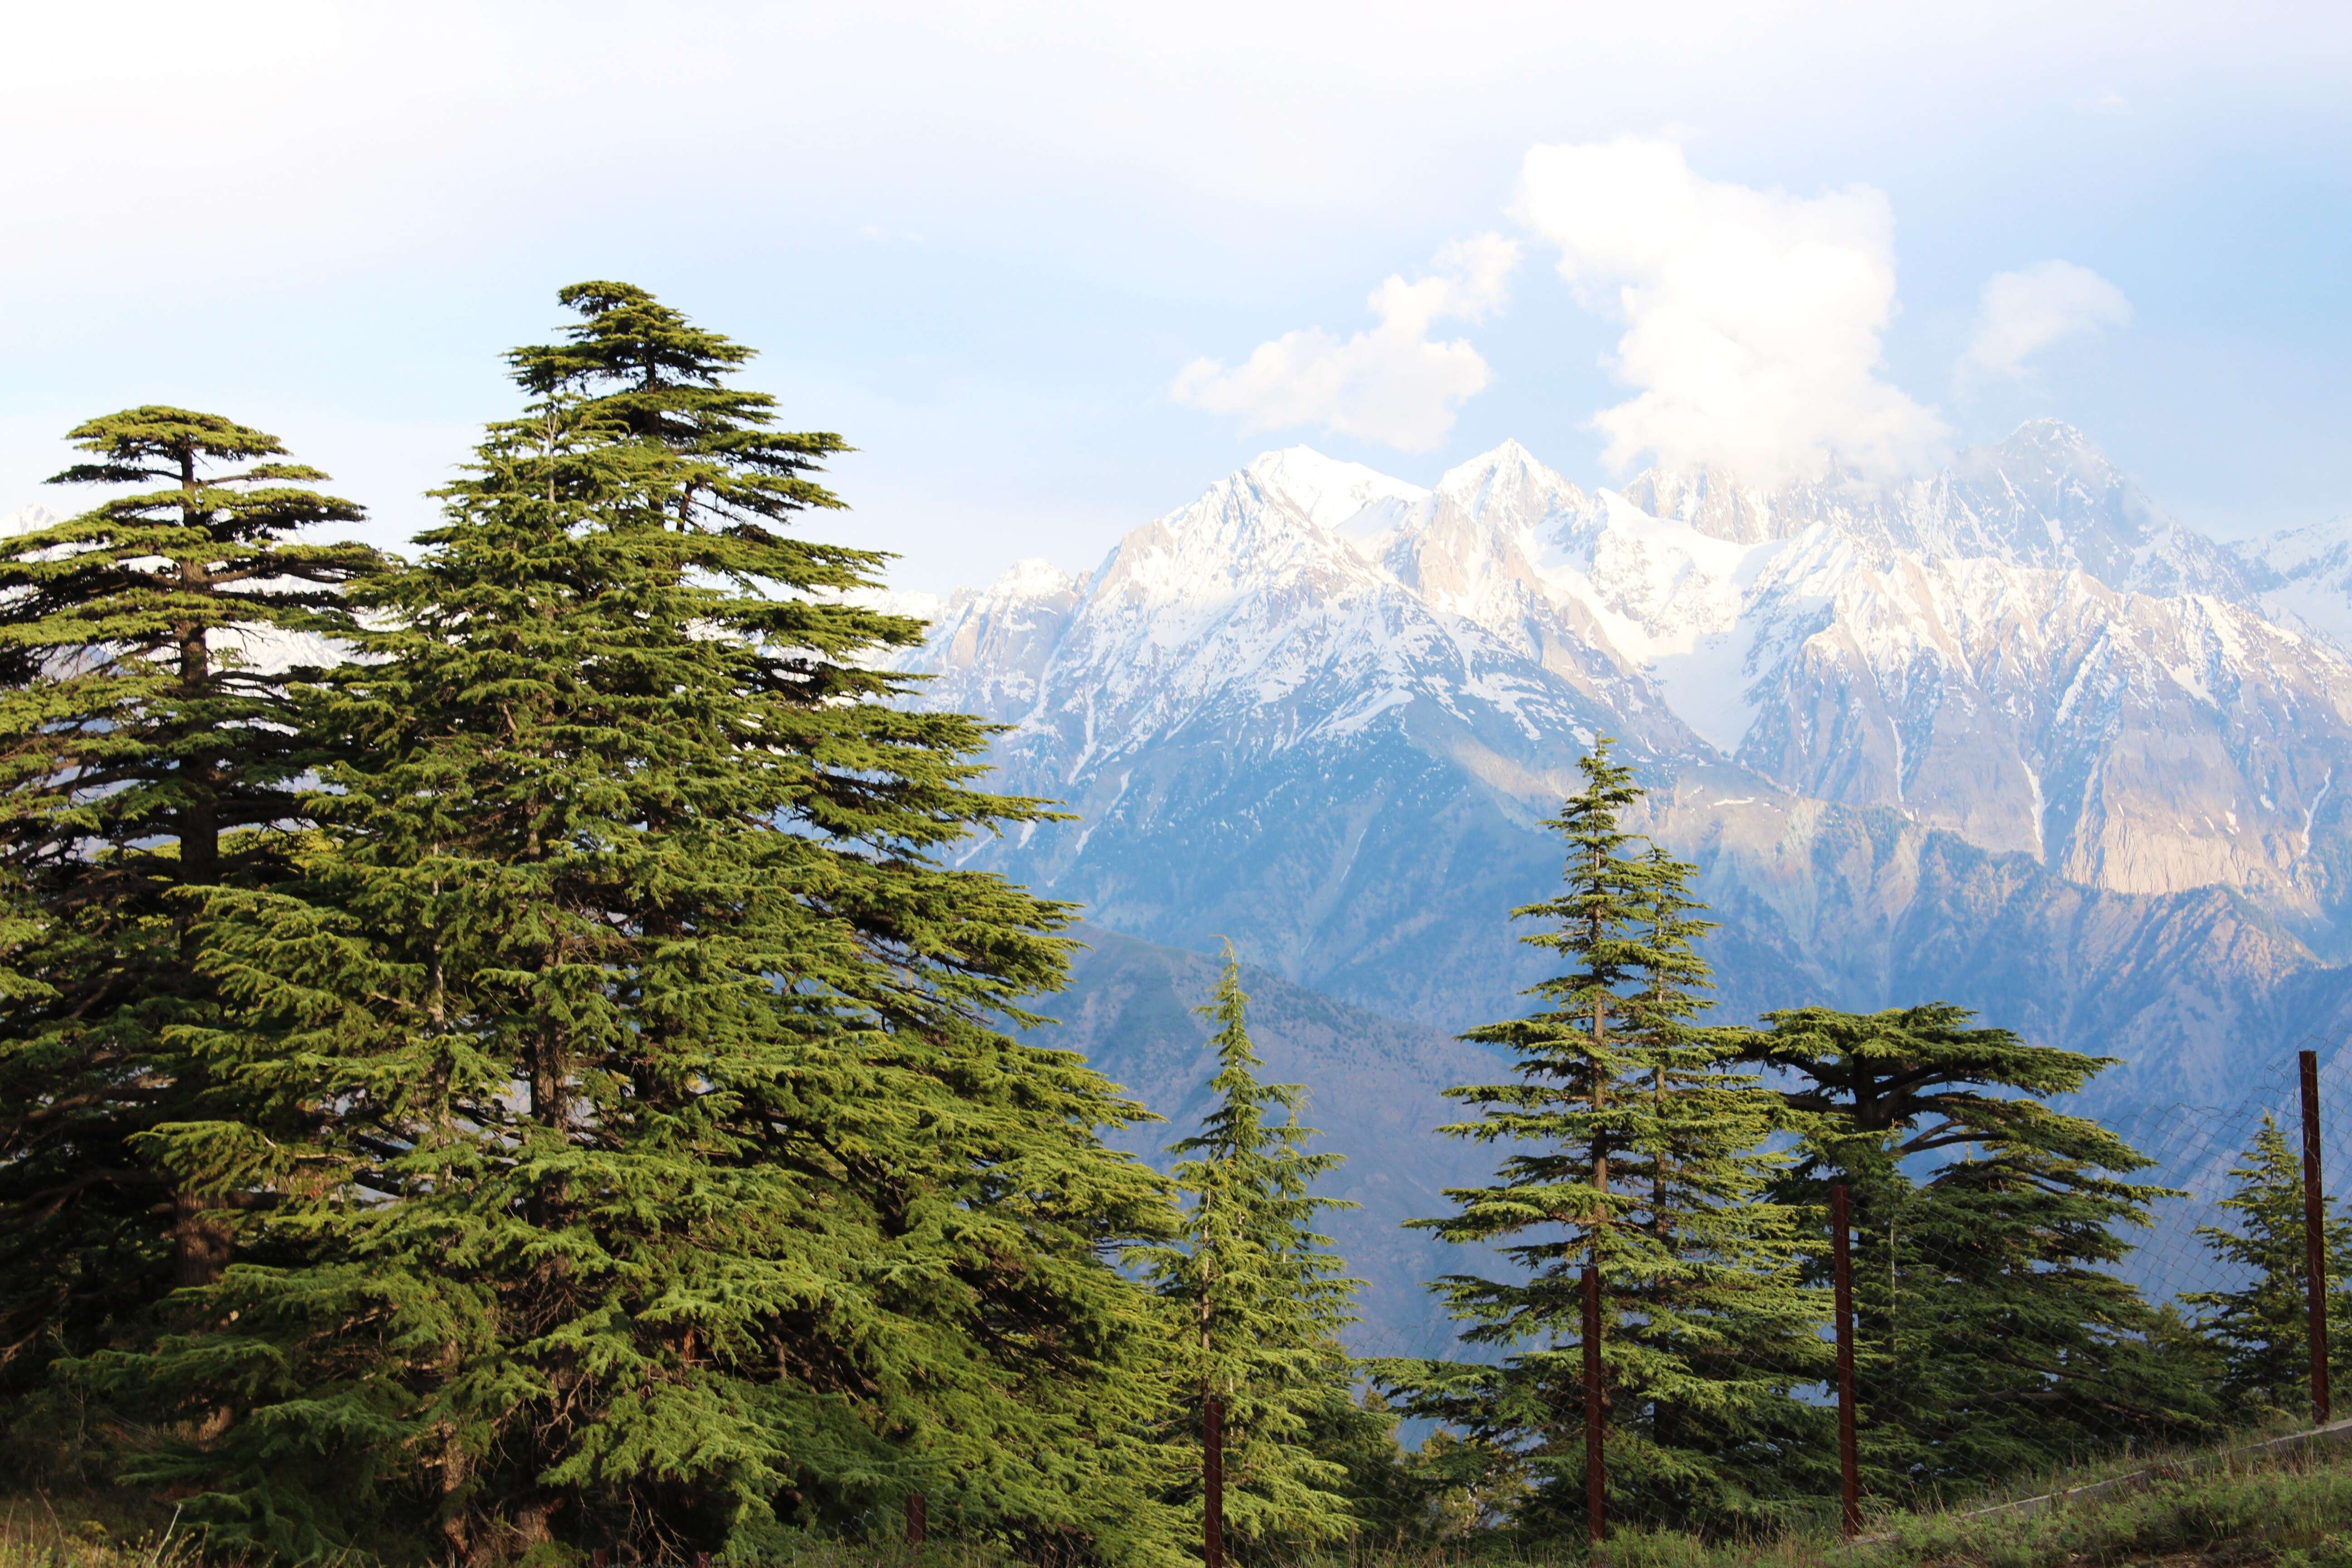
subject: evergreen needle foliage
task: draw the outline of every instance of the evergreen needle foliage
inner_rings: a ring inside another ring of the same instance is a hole
[[[416,563],[361,591],[365,661],[320,693],[309,723],[358,742],[308,805],[317,821],[289,883],[221,888],[206,900],[205,972],[234,1011],[182,1034],[194,1058],[308,1131],[268,1150],[270,1261],[238,1265],[189,1302],[194,1324],[149,1354],[91,1357],[85,1381],[182,1423],[142,1473],[182,1487],[216,1540],[305,1561],[345,1552],[478,1563],[609,1544],[627,1558],[778,1549],[785,1527],[849,1530],[920,1490],[936,1531],[1114,1559],[1167,1559],[1178,1517],[1155,1502],[1160,1308],[1111,1263],[1174,1224],[1161,1182],[1097,1137],[1141,1113],[1073,1055],[1023,1047],[992,1024],[1063,981],[1067,909],[939,859],[963,837],[1046,816],[1042,805],[972,789],[986,727],[893,704],[908,687],[870,656],[917,640],[921,626],[853,603],[883,558],[781,531],[802,510],[838,505],[807,474],[838,438],[776,431],[770,400],[723,382],[749,353],[624,284],[565,289],[582,321],[562,342],[511,355],[527,411],[489,428]]]
[[[1493,1453],[1514,1455],[1531,1470],[1535,1491],[1519,1513],[1532,1529],[1565,1531],[1581,1516],[1584,1489],[1580,1270],[1600,1268],[1612,1518],[1713,1529],[1769,1515],[1801,1470],[1822,1415],[1792,1393],[1822,1373],[1824,1303],[1799,1279],[1806,1249],[1819,1246],[1813,1217],[1767,1194],[1780,1164],[1766,1149],[1779,1101],[1727,1064],[1726,1037],[1696,1026],[1710,973],[1694,945],[1708,928],[1689,889],[1695,868],[1643,844],[1621,823],[1643,794],[1605,738],[1580,763],[1586,784],[1551,824],[1569,844],[1561,895],[1513,912],[1547,924],[1521,940],[1561,956],[1567,971],[1534,988],[1545,1005],[1524,1018],[1475,1029],[1465,1037],[1508,1047],[1519,1063],[1516,1080],[1449,1090],[1481,1114],[1444,1131],[1507,1147],[1493,1186],[1449,1192],[1459,1211],[1422,1224],[1451,1242],[1494,1245],[1524,1273],[1499,1280],[1465,1273],[1440,1281],[1469,1342],[1511,1349],[1499,1365],[1386,1363],[1381,1376],[1408,1393],[1407,1410],[1457,1425]]]
[[[1330,1453],[1386,1442],[1392,1420],[1357,1406],[1349,1395],[1353,1364],[1339,1342],[1358,1287],[1315,1226],[1320,1211],[1354,1205],[1311,1194],[1314,1180],[1341,1163],[1342,1155],[1305,1150],[1315,1131],[1297,1121],[1306,1091],[1299,1084],[1263,1084],[1246,1026],[1238,963],[1229,943],[1215,995],[1201,1011],[1216,1021],[1214,1100],[1200,1132],[1175,1144],[1174,1180],[1189,1202],[1175,1242],[1139,1252],[1149,1279],[1174,1311],[1177,1445],[1191,1479],[1182,1493],[1196,1522],[1200,1515],[1201,1404],[1209,1397],[1223,1402],[1226,1529],[1238,1546],[1264,1548],[1332,1541],[1353,1534],[1359,1525],[1346,1497],[1350,1466]]]
[[[212,414],[144,405],[85,422],[67,437],[90,457],[51,482],[130,488],[76,518],[0,541],[0,883],[10,901],[0,932],[8,958],[0,1022],[0,1389],[31,1386],[50,1359],[136,1336],[166,1290],[212,1281],[230,1257],[260,1129],[243,1087],[212,1069],[174,1030],[214,1016],[192,889],[268,887],[286,876],[298,779],[330,753],[295,718],[287,687],[352,630],[341,588],[377,565],[363,545],[299,542],[300,530],[359,520],[358,507],[309,488],[326,475],[287,461],[278,438]]]
[[[916,1493],[934,1532],[988,1560],[1177,1568],[1201,1542],[1203,1402],[1223,1406],[1229,1543],[1245,1563],[1365,1548],[1582,1546],[1585,1448],[1581,1276],[1596,1271],[1611,1521],[1689,1558],[1820,1518],[1834,1490],[1826,1190],[1851,1193],[1864,1484],[1882,1502],[2036,1473],[2134,1436],[2175,1444],[2307,1403],[2302,1174],[2285,1134],[2265,1120],[2204,1243],[2246,1282],[2156,1310],[2116,1271],[2162,1190],[2133,1180],[2150,1162],[2096,1122],[2052,1109],[2111,1061],[2034,1046],[1943,1002],[1866,1015],[1794,1007],[1751,1029],[1711,1026],[1697,870],[1629,827],[1644,793],[1603,737],[1551,826],[1567,851],[1559,895],[1512,912],[1557,966],[1527,1015],[1465,1036],[1509,1053],[1508,1079],[1458,1087],[1453,1136],[1496,1147],[1496,1173],[1418,1226],[1500,1265],[1436,1282],[1480,1362],[1352,1362],[1341,1345],[1359,1287],[1331,1250],[1302,1085],[1263,1083],[1231,944],[1213,999],[1211,1110],[1164,1181],[1101,1138],[1150,1116],[1077,1058],[1018,1040],[1065,977],[1073,909],[957,864],[969,839],[1057,818],[1048,803],[982,789],[991,725],[917,707],[889,661],[925,628],[870,606],[886,556],[800,531],[843,503],[820,482],[839,436],[782,429],[773,400],[733,383],[752,353],[625,282],[562,289],[572,325],[508,356],[522,412],[488,426],[413,563],[305,534],[362,517],[266,434],[207,413],[140,406],[78,426],[68,483],[114,490],[84,515],[0,542],[0,1437],[75,1429],[215,1552],[262,1561],[561,1568],[602,1547],[626,1563],[722,1552],[740,1563],[888,1542]],[[1402,1415],[1444,1423],[1409,1459],[1395,1442]],[[2326,1279],[2334,1332],[2352,1338],[2352,1288]],[[2326,1247],[2352,1253],[2352,1222],[2329,1213]]]
[[[2231,1174],[2237,1185],[2219,1205],[2237,1215],[2238,1229],[2200,1226],[2199,1233],[2213,1256],[2249,1276],[2240,1289],[2186,1294],[2183,1302],[2202,1309],[2198,1326],[2220,1346],[2223,1359],[2222,1391],[2242,1418],[2259,1419],[2282,1414],[2307,1414],[2311,1405],[2307,1263],[2302,1162],[2273,1119],[2269,1115]],[[2334,1198],[2322,1194],[2322,1235],[2328,1262],[2326,1311],[2330,1351],[2352,1331],[2352,1297],[2336,1265],[2352,1255],[2352,1224],[2334,1213]]]
[[[1971,1026],[1969,1010],[1938,1003],[1861,1016],[1812,1006],[1776,1013],[1739,1047],[1748,1061],[1778,1070],[1803,1157],[1776,1185],[1782,1202],[1819,1204],[1832,1183],[1847,1184],[1852,1204],[1858,1380],[1865,1483],[1882,1494],[1951,1481],[1987,1481],[2045,1468],[2132,1436],[2195,1436],[2211,1418],[2207,1356],[2175,1312],[2153,1310],[2131,1284],[2110,1271],[2164,1190],[2123,1179],[2150,1163],[2109,1130],[2042,1102],[2077,1090],[2112,1061],[2031,1044],[2004,1029]]]

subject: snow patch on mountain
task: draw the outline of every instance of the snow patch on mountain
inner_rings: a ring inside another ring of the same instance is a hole
[[[2239,552],[2257,576],[2260,602],[2268,616],[2326,640],[2341,649],[2352,651],[2352,513],[2323,522],[2276,533],[2266,540],[2241,543]]]
[[[1848,472],[1767,492],[1711,469],[1651,470],[1626,486],[1625,495],[1645,513],[1679,520],[1711,536],[1743,544],[1787,537],[1824,522],[1884,563],[1902,554],[1992,559],[2050,570],[2079,570],[2113,588],[2159,594],[2202,592],[2244,601],[2255,586],[2237,555],[2169,517],[2080,431],[2057,420],[2029,421],[1998,446],[1969,448],[1938,475],[1893,485]]]
[[[1307,447],[1298,446],[1261,455],[1238,475],[1272,501],[1287,504],[1315,526],[1328,530],[1365,523],[1367,511],[1375,518],[1414,508],[1426,501],[1430,492],[1359,464],[1329,458]]]
[[[2140,893],[2227,883],[2307,913],[2337,896],[2313,847],[2335,820],[2320,811],[2337,767],[2352,763],[2352,669],[2321,612],[2340,602],[2352,626],[2352,530],[2282,542],[2264,559],[2225,551],[2167,517],[2072,428],[2042,421],[1924,481],[1872,488],[1845,478],[1764,494],[1720,475],[1651,473],[1617,490],[1584,491],[1511,441],[1421,487],[1298,447],[1265,455],[1183,507],[1132,531],[1083,579],[1035,561],[935,606],[930,641],[904,663],[940,673],[925,698],[1016,725],[1001,752],[1088,810],[1147,810],[1134,792],[1181,787],[1148,762],[1174,749],[1231,772],[1303,749],[1332,755],[1396,743],[1458,767],[1538,809],[1594,733],[1613,732],[1653,759],[1734,771],[1731,798],[1889,808],[1992,849],[2025,852],[2075,881]],[[2299,591],[2313,604],[2289,619],[2284,596]]]

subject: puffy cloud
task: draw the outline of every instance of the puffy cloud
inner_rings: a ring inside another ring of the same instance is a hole
[[[1260,345],[1237,368],[1203,357],[1183,367],[1171,391],[1177,401],[1209,412],[1240,416],[1249,430],[1311,425],[1415,452],[1434,447],[1451,428],[1459,405],[1484,388],[1491,377],[1485,361],[1466,340],[1433,341],[1432,328],[1441,318],[1480,321],[1505,301],[1507,279],[1522,258],[1519,245],[1496,234],[1450,243],[1438,253],[1432,274],[1412,283],[1392,274],[1368,299],[1379,324],[1341,341],[1319,328],[1298,329]]]
[[[1957,368],[1962,384],[1991,375],[2024,379],[2031,374],[2026,360],[2061,339],[2078,332],[2127,325],[2134,315],[2129,301],[2115,285],[2091,269],[2052,258],[2016,271],[1999,273],[1983,284],[1974,334]]]
[[[1882,377],[1881,339],[1896,303],[1891,212],[1882,193],[1860,184],[1807,199],[1698,177],[1673,142],[1627,137],[1607,142],[1533,147],[1523,163],[1516,216],[1559,252],[1559,268],[1589,308],[1616,314],[1626,325],[1610,365],[1639,395],[1595,416],[1611,464],[1627,468],[1646,452],[1670,466],[1713,465],[1763,486],[1822,475],[1834,462],[1878,472],[1906,471],[1934,461],[1948,434],[1940,419]]]

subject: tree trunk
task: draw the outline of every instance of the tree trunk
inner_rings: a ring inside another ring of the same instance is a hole
[[[446,1561],[453,1566],[471,1563],[475,1557],[466,1510],[457,1500],[470,1476],[470,1463],[449,1425],[444,1422],[439,1432],[443,1448],[436,1468],[441,1512],[438,1528],[444,1542]]]
[[[183,1191],[173,1192],[173,1283],[178,1288],[205,1287],[217,1282],[231,1256],[232,1233],[213,1216],[219,1209],[200,1196]],[[208,759],[193,759],[186,764],[194,774],[193,796],[179,811],[180,887],[210,886],[218,877],[218,830],[216,807],[212,796],[214,766]],[[208,649],[202,626],[185,623],[176,628],[182,699],[194,697],[209,680]],[[191,446],[181,452],[184,521],[194,527],[201,510],[195,500],[194,450]],[[180,587],[189,593],[205,592],[210,585],[205,562],[183,559],[179,563]],[[196,958],[194,929],[184,904],[175,910],[183,963],[193,966]]]
[[[232,1231],[215,1216],[227,1213],[225,1207],[207,1203],[204,1198],[181,1190],[173,1194],[173,1284],[180,1289],[210,1286],[219,1279],[232,1254]]]
[[[182,879],[184,886],[208,886],[217,880],[219,852],[217,813],[213,793],[217,783],[214,760],[197,756],[187,763],[193,776],[192,797],[180,812]],[[178,646],[180,687],[184,700],[197,697],[209,683],[209,652],[203,626],[184,622],[174,630]],[[194,528],[202,511],[195,500],[194,454],[192,448],[182,452],[184,522]],[[184,594],[209,594],[211,586],[206,561],[184,558],[179,562],[179,585]]]
[[[525,1556],[534,1548],[546,1546],[552,1542],[551,1517],[562,1505],[562,1499],[533,1498],[516,1509],[509,1522],[509,1554],[516,1557]]]

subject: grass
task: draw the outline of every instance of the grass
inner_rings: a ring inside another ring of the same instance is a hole
[[[52,1498],[45,1493],[0,1500],[0,1568],[228,1568],[203,1556],[194,1537],[178,1531],[170,1521],[159,1526],[142,1519],[138,1507],[98,1494]]]
[[[1800,1529],[1769,1539],[1708,1543],[1680,1533],[1614,1532],[1601,1552],[1589,1558],[1581,1541],[1507,1545],[1500,1540],[1356,1552],[1292,1568],[2352,1568],[2352,1444],[2285,1449],[2189,1452],[2110,1461],[2021,1481],[2002,1492],[1974,1494],[1946,1508],[1874,1514],[1861,1542],[1850,1542],[1830,1531]],[[2096,1497],[2076,1497],[2035,1511],[1986,1512],[1987,1508],[2119,1479],[2122,1483]]]
[[[1331,1568],[1561,1568],[1599,1561],[1612,1568],[2352,1568],[2352,1454],[2309,1450],[2273,1457],[2210,1462],[2193,1471],[2159,1468],[2146,1483],[2032,1513],[1975,1514],[1988,1500],[1979,1497],[1948,1510],[1890,1514],[1873,1520],[1864,1542],[1850,1543],[1832,1533],[1796,1533],[1772,1540],[1708,1544],[1685,1535],[1625,1531],[1613,1535],[1597,1559],[1589,1560],[1580,1542],[1557,1550],[1499,1554],[1466,1549],[1367,1553],[1331,1564]],[[2072,1487],[2123,1472],[2120,1466],[2060,1479]],[[2038,1495],[2051,1489],[2039,1483],[2017,1495]]]
[[[2272,1459],[2155,1479],[2145,1486],[2026,1517],[1931,1515],[1892,1521],[1886,1541],[1859,1549],[1856,1563],[1981,1564],[1983,1568],[2055,1568],[2061,1564],[2195,1563],[2293,1564],[2296,1568],[2352,1568],[2352,1468],[2339,1455]]]
[[[1852,1545],[1831,1534],[1795,1534],[1771,1541],[1706,1544],[1686,1536],[1625,1532],[1611,1539],[1601,1560],[1612,1568],[2352,1568],[2352,1452],[2309,1449],[2267,1457],[2210,1459],[2198,1468],[2162,1467],[2143,1484],[2032,1514],[1971,1515],[1960,1510],[1895,1514],[1873,1521],[1874,1538]],[[36,1496],[0,1501],[0,1568],[236,1568],[204,1555],[194,1539],[158,1520],[144,1499]],[[1569,1568],[1588,1563],[1580,1542],[1549,1551],[1497,1551],[1493,1544],[1465,1542],[1440,1546],[1364,1552],[1294,1568]],[[920,1552],[837,1544],[805,1549],[792,1559],[794,1568],[979,1568],[982,1561],[947,1542]],[[2120,1467],[2063,1477],[2068,1486],[2102,1479]]]

